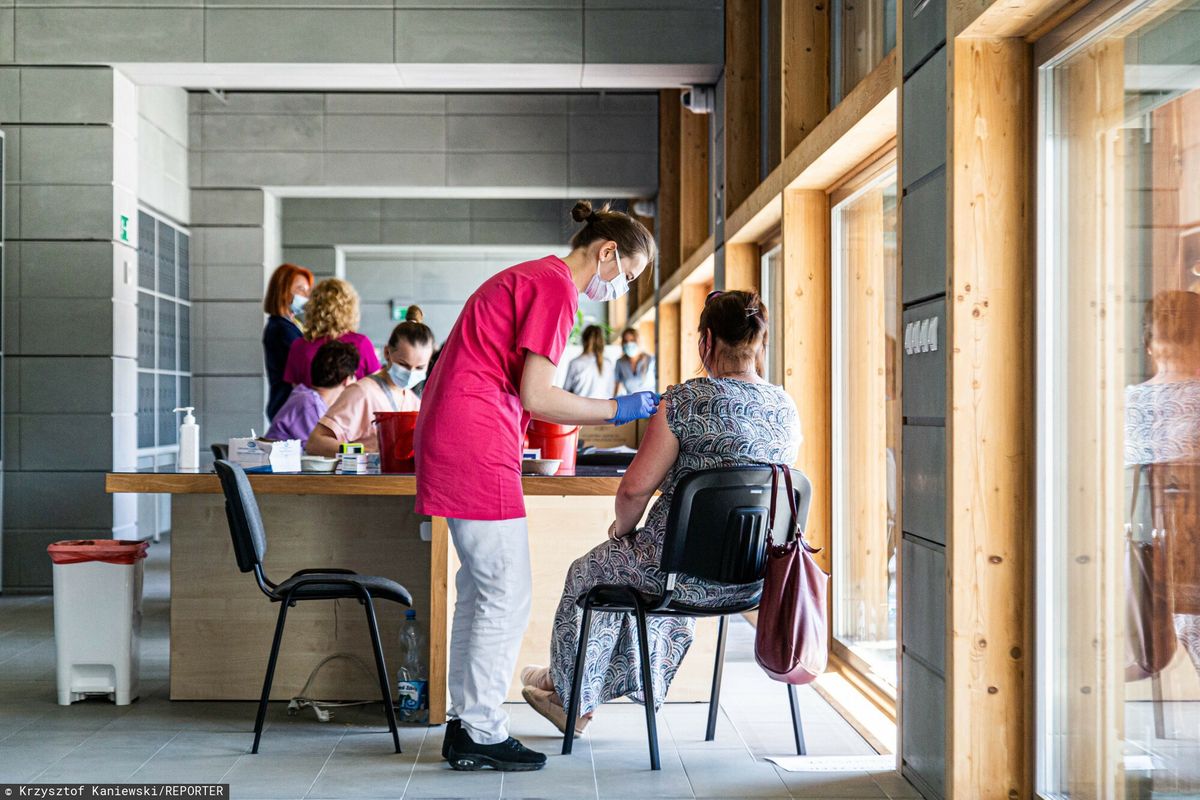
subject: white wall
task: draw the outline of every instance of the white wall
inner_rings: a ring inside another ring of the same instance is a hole
[[[139,168],[138,198],[140,202],[160,214],[186,226],[190,216],[190,197],[188,183],[188,92],[177,88],[144,86],[138,88],[138,146]]]

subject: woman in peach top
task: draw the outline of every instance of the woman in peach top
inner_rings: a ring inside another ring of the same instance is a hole
[[[368,452],[378,452],[378,440],[374,423],[374,413],[393,411],[420,411],[421,400],[411,389],[423,381],[435,341],[431,330],[424,324],[406,321],[395,327],[384,350],[384,368],[347,387],[318,423],[306,445],[306,452],[314,455],[335,456],[340,443],[360,441]]]

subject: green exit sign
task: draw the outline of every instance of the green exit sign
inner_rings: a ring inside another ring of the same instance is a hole
[[[129,232],[128,228],[130,219],[127,215],[119,215],[119,235],[120,241],[129,242]]]
[[[392,321],[396,322],[400,322],[405,320],[407,310],[408,306],[396,300],[390,301],[391,317]]]

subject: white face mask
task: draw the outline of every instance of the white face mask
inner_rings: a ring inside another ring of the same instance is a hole
[[[628,280],[621,267],[621,262],[619,251],[613,250],[618,270],[617,275],[610,281],[606,281],[600,277],[601,262],[598,257],[596,274],[592,277],[583,293],[590,299],[599,302],[608,302],[621,297],[627,293],[629,289]]]
[[[623,353],[628,357],[632,358],[637,356],[640,352],[640,348],[638,344],[634,342],[628,342],[623,345]]]
[[[410,389],[425,380],[426,374],[426,370],[422,369],[415,369],[411,370],[401,366],[393,362],[389,365],[388,372],[389,377],[396,386],[401,389]]]
[[[304,308],[310,299],[306,295],[294,294],[290,305],[290,309],[294,316],[298,317],[302,316]]]

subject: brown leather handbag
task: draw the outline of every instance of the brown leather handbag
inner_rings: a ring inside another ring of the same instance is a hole
[[[755,645],[755,657],[760,666],[772,679],[798,685],[812,682],[826,669],[829,651],[826,597],[829,577],[811,556],[820,550],[811,547],[805,540],[797,518],[797,509],[790,468],[786,466],[772,466],[772,492],[769,510],[767,548],[762,596],[759,608]],[[780,474],[784,476],[791,514],[788,539],[778,545],[772,540]]]
[[[1131,682],[1155,676],[1171,662],[1177,647],[1177,637],[1174,628],[1173,582],[1171,578],[1171,560],[1169,531],[1153,529],[1149,540],[1134,538],[1134,530],[1143,528],[1135,522],[1143,467],[1139,464],[1135,474],[1129,522],[1125,527],[1126,624],[1126,657],[1125,680]]]

